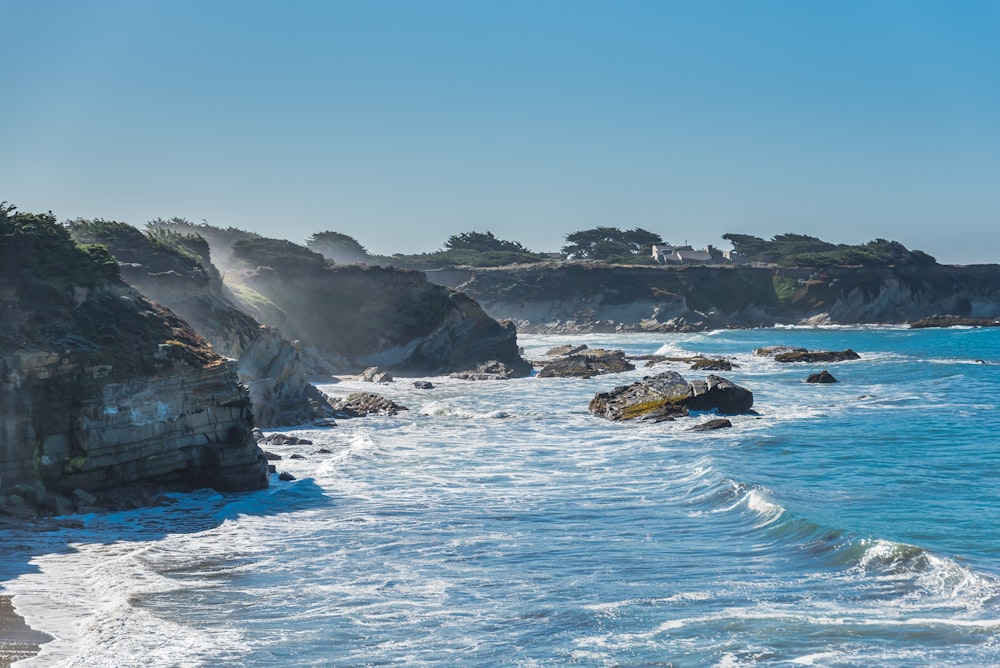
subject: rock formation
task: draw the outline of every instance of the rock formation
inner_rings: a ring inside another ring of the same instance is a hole
[[[789,268],[742,266],[699,266],[677,267],[617,266],[570,262],[555,264],[427,272],[431,280],[461,290],[480,303],[491,316],[514,321],[522,332],[688,331],[734,327],[757,327],[778,324],[817,324],[910,323],[938,314],[968,318],[972,323],[983,324],[1000,319],[1000,265],[963,266],[888,266],[809,268]]]
[[[565,355],[545,364],[537,374],[539,378],[556,377],[571,377],[588,378],[609,373],[617,373],[632,370],[636,367],[627,360],[623,351],[617,350],[593,349],[584,346],[569,354]]]
[[[826,370],[824,370],[818,373],[811,374],[806,378],[806,383],[817,384],[829,384],[838,382],[836,378]]]
[[[292,426],[332,416],[332,410],[327,398],[307,380],[303,350],[298,343],[286,340],[276,328],[263,325],[236,307],[225,293],[220,273],[212,263],[208,244],[201,237],[162,230],[146,234],[124,223],[79,220],[69,224],[70,233],[80,242],[103,244],[119,262],[123,279],[152,300],[170,309],[185,319],[223,355],[237,360],[236,368],[241,382],[248,386],[257,424],[262,427]]]
[[[251,433],[253,426],[249,397],[230,365],[180,318],[119,281],[117,265],[102,247],[78,247],[51,215],[16,214],[9,208],[0,210],[0,357],[0,501],[23,502],[24,493],[13,493],[17,484],[39,490],[38,502],[51,492],[85,501],[134,489],[187,489],[209,486],[222,490],[250,490],[267,486],[267,464]]]
[[[742,414],[750,412],[753,402],[752,392],[718,376],[711,375],[704,381],[687,382],[679,373],[668,371],[651,377],[646,377],[630,385],[617,387],[608,392],[597,393],[590,403],[589,410],[593,413],[615,421],[640,419],[646,421],[658,422],[688,415],[690,411],[715,411],[721,414]]]
[[[501,362],[521,377],[530,374],[530,366],[518,354],[514,324],[502,324],[486,315],[477,303],[462,293],[429,283],[422,272],[356,265],[332,267],[323,257],[303,247],[272,239],[255,239],[236,242],[232,255],[234,264],[225,277],[243,308],[262,321],[280,328],[288,337],[302,340],[358,370],[374,365],[391,368],[395,374],[435,375],[471,369],[490,360]]]
[[[826,363],[848,361],[860,359],[860,355],[851,349],[847,349],[843,351],[816,351],[800,350],[778,353],[773,356],[775,361],[783,363]]]

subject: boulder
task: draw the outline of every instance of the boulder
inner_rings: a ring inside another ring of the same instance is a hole
[[[363,392],[358,392],[341,399],[335,400],[333,405],[338,417],[345,418],[363,417],[373,415],[396,415],[398,412],[408,410],[406,407],[395,403],[378,394]]]
[[[292,481],[296,480],[295,476],[287,472],[282,472],[278,474],[278,479],[282,481]]]
[[[707,431],[725,428],[731,428],[732,424],[730,420],[725,418],[716,418],[703,423],[701,423],[690,428],[686,431]]]
[[[394,379],[388,371],[377,366],[367,368],[358,376],[358,380],[362,382],[371,382],[380,384],[394,382]]]
[[[537,374],[540,378],[553,377],[571,377],[588,378],[599,375],[629,371],[635,368],[626,358],[624,352],[619,350],[588,349],[548,362]]]
[[[823,370],[822,372],[809,375],[806,380],[807,383],[819,383],[821,384],[838,382],[836,378],[826,370]]]
[[[422,389],[426,390],[433,389],[434,385],[429,381],[413,381],[412,386],[416,389]]]
[[[561,357],[579,353],[584,350],[588,349],[588,345],[583,344],[575,346],[567,344],[565,345],[554,347],[548,350],[545,354],[548,357]]]
[[[794,351],[781,353],[774,355],[775,361],[785,363],[828,363],[861,359],[859,354],[849,348],[843,351]]]
[[[699,371],[730,371],[737,366],[730,361],[722,358],[703,358],[694,360],[691,364],[690,370]]]
[[[671,370],[651,377],[646,377],[630,385],[619,386],[608,392],[597,393],[590,403],[589,410],[593,413],[614,421],[637,419],[646,419],[657,421],[687,415],[688,411],[685,404],[690,387],[683,377]]]
[[[590,403],[589,410],[593,413],[614,421],[638,419],[657,422],[688,415],[690,411],[715,411],[721,414],[741,414],[750,412],[754,397],[751,392],[721,377],[710,375],[706,380],[689,383],[677,372],[668,371],[651,377],[646,377],[630,385],[616,387],[609,392],[597,393]]]
[[[694,381],[690,383],[689,397],[686,403],[689,410],[698,411],[715,411],[721,414],[729,415],[744,414],[750,411],[753,404],[753,397],[752,392],[724,378],[710,374],[705,381]]]

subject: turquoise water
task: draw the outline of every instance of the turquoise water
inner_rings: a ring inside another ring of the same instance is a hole
[[[587,413],[593,394],[659,370],[678,370],[689,380],[705,376],[675,364],[586,380],[532,378],[494,383],[431,379],[437,388],[421,392],[401,381],[378,390],[412,409],[401,416],[340,422],[337,428],[289,430],[316,445],[270,447],[285,457],[278,465],[299,478],[256,494],[177,494],[169,507],[83,518],[86,526],[45,534],[7,532],[0,578],[32,625],[57,637],[31,665],[122,666],[459,665],[518,666],[1000,665],[1000,444],[990,420],[1000,404],[1000,330],[770,329],[683,335],[616,335],[521,337],[529,359],[560,343],[578,342],[642,353],[726,355],[741,365],[724,376],[754,391],[757,416],[737,416],[730,430],[694,434],[685,430],[704,416],[657,425],[613,424]],[[751,354],[754,347],[780,344],[860,352],[861,360],[827,365],[784,365]],[[841,382],[822,386],[803,383],[806,376],[827,367]],[[372,387],[346,381],[323,389],[337,395]]]

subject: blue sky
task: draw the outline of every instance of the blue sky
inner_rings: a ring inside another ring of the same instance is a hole
[[[434,251],[453,233],[488,230],[537,250],[558,250],[569,232],[599,225],[649,228],[671,242],[728,247],[720,235],[732,231],[765,237],[792,231],[846,244],[888,237],[952,263],[1000,262],[1000,2],[705,0],[682,2],[558,0],[289,2],[150,0],[0,0],[0,85],[0,197],[27,211],[52,210],[59,218],[100,217],[142,225],[151,218],[177,216],[299,241],[326,229],[346,232],[377,253]]]

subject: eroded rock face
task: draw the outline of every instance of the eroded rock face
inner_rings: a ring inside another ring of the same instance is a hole
[[[476,302],[462,293],[429,283],[422,272],[367,266],[329,266],[320,256],[306,249],[274,240],[262,239],[237,243],[232,256],[237,265],[227,273],[226,282],[241,286],[233,292],[241,300],[239,305],[261,321],[278,327],[290,338],[299,339],[359,369],[377,365],[391,369],[395,375],[436,375],[471,369],[492,359],[501,362],[520,376],[527,376],[532,368],[519,356],[513,323],[500,323],[486,315]]]
[[[0,311],[6,316],[0,319],[0,493],[10,498],[10,486],[42,484],[47,490],[79,499],[112,496],[124,489],[178,490],[209,486],[224,490],[251,490],[267,486],[267,464],[252,435],[252,415],[247,392],[228,363],[175,314],[146,299],[118,280],[117,267],[109,256],[78,248],[51,216],[7,216],[0,213]],[[105,268],[98,278],[86,271],[96,257]]]
[[[615,421],[635,419],[658,422],[688,415],[690,411],[715,411],[721,414],[736,415],[750,412],[753,402],[752,392],[718,376],[711,375],[704,381],[687,382],[679,373],[668,371],[651,377],[646,377],[630,385],[617,387],[610,391],[596,394],[588,406],[591,412]]]
[[[220,354],[237,360],[236,368],[240,381],[248,386],[257,424],[262,427],[291,426],[331,417],[332,409],[326,396],[307,380],[305,355],[301,345],[285,338],[277,328],[264,325],[237,308],[224,292],[221,275],[212,263],[208,244],[200,237],[173,233],[163,230],[151,237],[125,224],[88,225],[85,221],[69,225],[71,232],[81,242],[104,244],[121,265],[122,277],[144,295],[181,316],[212,344]]]

